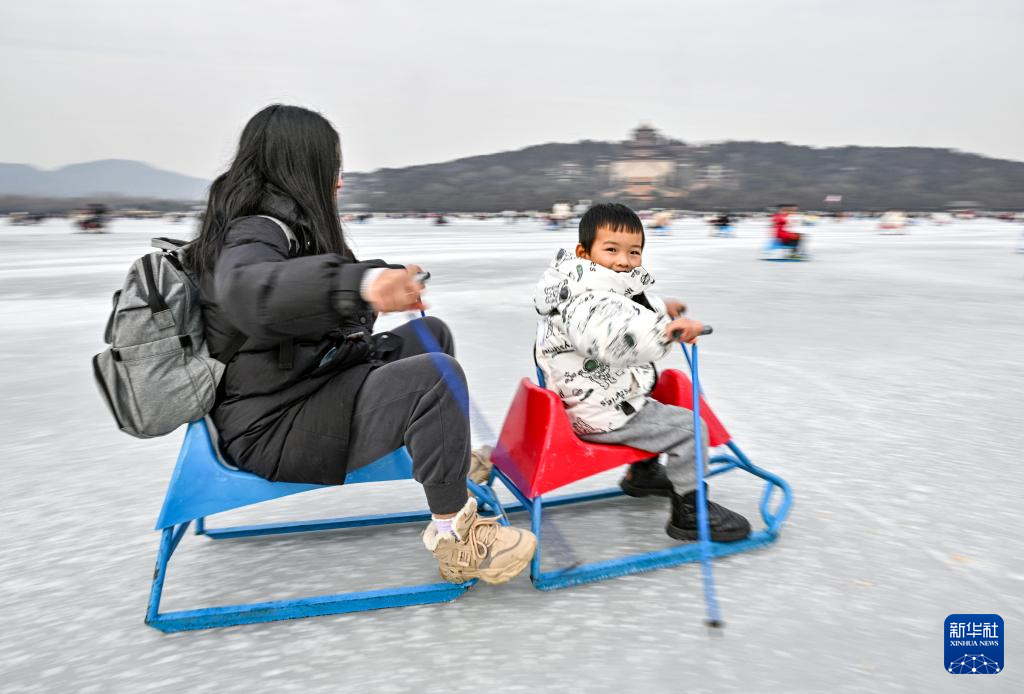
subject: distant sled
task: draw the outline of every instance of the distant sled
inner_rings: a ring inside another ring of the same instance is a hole
[[[880,221],[879,228],[879,232],[884,235],[903,235],[907,234],[908,219],[902,211],[890,210],[883,215]]]
[[[783,245],[777,238],[771,238],[766,242],[761,251],[760,260],[779,262],[802,262],[810,260],[811,256],[805,252],[794,255],[792,247]]]

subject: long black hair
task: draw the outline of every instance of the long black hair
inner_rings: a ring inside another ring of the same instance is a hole
[[[337,253],[350,257],[337,212],[335,192],[341,169],[340,138],[333,126],[321,114],[300,107],[275,104],[265,108],[253,116],[243,129],[236,154],[228,170],[216,178],[210,186],[207,206],[196,243],[191,246],[190,263],[198,273],[212,272],[223,247],[229,224],[233,219],[250,215],[266,214],[282,220],[290,226],[308,253]]]

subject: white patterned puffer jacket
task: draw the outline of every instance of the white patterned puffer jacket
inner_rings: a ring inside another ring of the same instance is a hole
[[[555,391],[562,399],[574,431],[579,435],[620,429],[643,405],[657,378],[653,362],[667,355],[672,345],[663,334],[669,321],[664,302],[646,291],[655,281],[642,266],[621,274],[576,256],[562,248],[537,285],[534,302],[540,318],[535,355],[548,389]],[[641,294],[650,308],[632,299]]]

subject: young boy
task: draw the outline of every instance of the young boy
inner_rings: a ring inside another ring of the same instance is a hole
[[[632,210],[622,204],[601,204],[591,207],[581,219],[575,255],[561,249],[537,286],[534,305],[541,316],[535,355],[547,388],[559,393],[574,430],[585,441],[625,445],[668,455],[664,470],[655,459],[634,464],[619,485],[631,496],[671,496],[671,515],[665,531],[678,540],[697,540],[695,448],[692,412],[684,408],[665,405],[648,397],[656,381],[655,361],[667,355],[676,340],[693,343],[703,328],[702,323],[680,317],[686,306],[675,300],[664,301],[647,291],[655,281],[641,265],[645,237],[642,222]],[[708,501],[708,518],[712,541],[736,541],[749,535],[750,525],[741,515]]]

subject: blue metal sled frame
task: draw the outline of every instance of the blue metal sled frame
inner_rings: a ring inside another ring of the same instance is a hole
[[[544,498],[542,495],[530,500],[499,470],[495,469],[491,482],[497,477],[517,499],[518,503],[505,506],[504,513],[527,510],[531,518],[531,528],[538,539],[537,550],[531,564],[531,580],[538,590],[552,590],[701,560],[700,542],[689,543],[666,549],[546,571],[541,570],[542,539],[541,532],[543,508],[610,498],[624,494],[617,488]],[[708,477],[721,474],[733,469],[742,469],[766,481],[760,502],[760,512],[766,527],[754,532],[744,540],[728,543],[710,542],[711,556],[716,557],[742,552],[772,543],[778,535],[792,505],[792,491],[788,483],[780,477],[754,465],[733,440],[726,444],[731,453],[723,453],[710,457]],[[781,492],[781,500],[774,512],[769,508],[775,488]],[[495,509],[501,513],[501,506],[489,483],[487,491]]]
[[[147,624],[163,632],[184,631],[451,601],[465,593],[476,581],[454,584],[445,582],[245,604],[161,613],[159,607],[169,561],[191,524],[191,519],[161,528],[161,536],[146,619]],[[532,529],[538,539],[538,548],[531,564],[531,579],[536,589],[550,590],[697,561],[701,558],[699,542],[657,551],[541,572],[542,535],[541,528],[543,509],[616,497],[624,493],[618,488],[528,499],[496,468],[485,486],[466,481],[479,502],[482,512],[497,515],[503,524],[508,524],[507,514],[525,511],[530,514]],[[744,540],[732,543],[711,543],[711,556],[724,556],[769,544],[775,540],[789,512],[792,502],[792,490],[784,479],[752,464],[736,444],[731,441],[726,444],[731,452],[711,457],[709,477],[739,468],[767,481],[759,505],[766,526]],[[321,531],[427,521],[431,517],[428,510],[410,512],[216,528],[206,528],[205,517],[195,517],[195,533],[215,540]],[[503,505],[493,487],[495,479],[501,480],[518,501]],[[774,512],[769,509],[775,488],[780,490],[782,498]]]
[[[476,581],[455,584],[444,582],[217,607],[161,613],[159,609],[169,561],[194,520],[196,534],[216,539],[226,539],[375,526],[428,521],[431,516],[428,510],[319,520],[207,529],[204,516],[261,501],[319,488],[315,485],[267,482],[246,473],[228,470],[214,460],[214,451],[205,422],[199,421],[189,427],[157,526],[161,536],[146,617],[147,624],[163,632],[193,630],[451,601],[465,593]],[[353,482],[404,479],[411,472],[411,462],[403,448],[350,476]],[[249,490],[228,489],[234,494],[227,499],[197,500],[196,490],[207,487],[251,486]],[[490,499],[488,491],[467,480],[470,489],[482,499]]]
[[[159,613],[159,605],[169,560],[191,523],[187,521],[179,525],[163,529],[146,619],[146,624],[164,632],[172,632],[230,626],[414,605],[452,601],[464,593],[474,582],[455,584],[444,582],[386,589],[335,594],[257,603]],[[300,523],[282,524],[285,530],[276,530],[274,526],[263,526],[266,532],[255,532],[256,526],[249,526],[244,534],[238,534],[233,537],[246,537],[284,532],[299,532]],[[343,520],[335,520],[333,527],[359,527],[382,524],[368,521],[374,517],[350,518],[351,525],[342,525]],[[406,514],[409,520],[420,519],[423,514]],[[406,522],[397,520],[387,520],[383,523]]]

